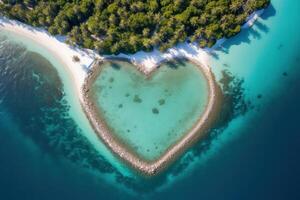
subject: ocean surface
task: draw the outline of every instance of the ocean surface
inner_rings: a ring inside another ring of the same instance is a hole
[[[300,0],[272,0],[272,4],[251,29],[244,30],[237,36],[228,40],[212,57],[212,68],[224,92],[225,102],[220,117],[208,137],[191,149],[166,172],[152,179],[145,179],[139,176],[113,156],[97,138],[80,109],[70,78],[57,59],[44,49],[31,41],[18,35],[1,32],[0,39],[0,199],[7,200],[23,199],[28,200],[63,199],[214,199],[218,200],[263,199],[300,199],[300,132],[299,128],[300,98],[300,30],[298,26],[300,22]]]

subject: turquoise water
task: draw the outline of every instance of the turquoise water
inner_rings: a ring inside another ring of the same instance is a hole
[[[67,102],[69,108],[66,113],[78,124],[80,125],[80,129],[84,130],[83,136],[89,140],[89,141],[97,151],[101,152],[102,155],[112,163],[115,163],[114,167],[115,166],[125,174],[131,173],[131,171],[128,171],[126,166],[119,162],[97,137],[94,132],[87,119],[85,115],[82,111],[79,99],[73,97],[78,95],[76,93],[76,88],[74,87],[72,78],[69,71],[65,68],[59,59],[55,57],[55,55],[44,46],[36,43],[29,38],[6,31],[1,30],[0,36],[4,36],[1,40],[11,41],[16,45],[20,46],[28,51],[36,53],[43,57],[47,59],[52,66],[58,73],[60,80],[61,78],[64,97],[65,102]]]
[[[139,155],[145,159],[150,160],[158,159],[166,150],[169,147],[181,138],[199,119],[205,108],[208,98],[208,87],[207,82],[203,74],[198,67],[186,61],[182,62],[163,64],[151,77],[147,77],[136,70],[136,68],[127,62],[113,62],[103,63],[101,72],[93,84],[92,89],[93,98],[105,120],[114,134],[124,142]]]
[[[72,88],[68,81],[68,75],[60,70],[59,63],[55,63],[55,58],[48,59],[51,54],[44,54],[41,46],[39,51],[45,56],[58,71],[51,76],[55,81],[46,81],[52,68],[48,66],[47,71],[39,70],[40,64],[36,63],[28,69],[34,69],[51,93],[58,100],[62,98],[67,100],[55,104],[48,100],[43,88],[36,91],[29,88],[38,88],[37,76],[26,71],[26,77],[18,76],[20,70],[7,71],[3,69],[3,61],[9,60],[16,55],[12,48],[6,47],[0,54],[0,95],[0,156],[1,160],[0,171],[0,189],[1,199],[144,199],[220,199],[265,199],[300,199],[299,191],[300,171],[299,149],[300,145],[299,128],[300,97],[299,40],[300,31],[297,25],[300,21],[299,11],[300,7],[298,0],[272,0],[272,5],[251,30],[245,30],[237,36],[224,43],[224,51],[219,50],[212,59],[212,68],[221,84],[229,81],[230,85],[222,84],[228,95],[230,115],[224,115],[225,121],[212,131],[211,137],[195,146],[162,175],[156,179],[140,180],[125,166],[112,156],[108,150],[94,139],[93,133],[72,96]],[[224,80],[224,70],[233,75]],[[13,83],[17,80],[23,80],[16,89]],[[57,126],[53,131],[47,127]],[[13,66],[22,66],[19,61]],[[10,52],[12,57],[3,56]],[[54,92],[59,88],[62,92]],[[49,114],[53,115],[49,122]],[[36,56],[30,56],[34,61]],[[36,136],[46,136],[41,138]]]
[[[263,14],[262,18],[258,20],[250,30],[243,31],[239,36],[231,39],[223,45],[225,51],[217,51],[216,59],[213,59],[212,66],[215,74],[220,75],[220,69],[227,69],[234,74],[245,79],[244,86],[246,90],[246,95],[254,101],[257,95],[257,94],[264,93],[270,95],[279,90],[278,87],[281,87],[282,83],[281,81],[284,80],[284,71],[288,74],[296,70],[294,66],[298,61],[300,37],[299,36],[299,29],[296,24],[299,24],[299,15],[298,10],[300,6],[297,0],[284,1],[278,0],[273,0],[270,8]]]

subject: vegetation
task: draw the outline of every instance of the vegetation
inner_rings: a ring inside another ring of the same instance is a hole
[[[73,61],[76,62],[80,62],[80,58],[78,56],[74,55],[72,58]]]
[[[136,52],[140,50],[149,51],[156,47],[163,51],[176,44],[185,41],[189,38],[192,41],[198,42],[201,47],[210,47],[220,38],[233,36],[240,32],[241,26],[249,15],[256,10],[266,7],[270,2],[270,0],[80,0],[2,0],[0,3],[0,13],[11,18],[15,19],[34,26],[43,27],[47,28],[51,34],[57,34],[68,35],[68,42],[71,44],[93,49],[105,54],[130,53]]]

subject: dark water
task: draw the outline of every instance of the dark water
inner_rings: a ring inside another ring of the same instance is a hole
[[[124,180],[128,180],[128,187],[132,187],[132,180],[124,178],[90,146],[80,135],[81,131],[67,114],[68,107],[63,97],[62,84],[54,68],[43,58],[36,54],[27,51],[23,48],[11,43],[2,44],[0,63],[0,92],[1,96],[0,111],[0,156],[1,160],[0,171],[0,199],[123,199],[135,198],[119,190],[83,169],[92,168],[97,168],[101,173],[116,174],[117,182],[124,185]],[[150,199],[194,199],[195,197],[203,199],[299,199],[300,163],[300,133],[299,129],[300,95],[300,73],[299,64],[295,62],[295,72],[286,76],[286,82],[277,97],[273,98],[265,108],[259,110],[255,118],[242,129],[241,137],[223,148],[221,152],[204,165],[200,165],[191,175],[177,181],[170,187],[159,192],[150,193],[146,196]],[[87,160],[83,165],[83,159]],[[172,173],[176,174],[176,168]]]
[[[68,106],[64,99],[64,93],[62,89],[62,84],[57,73],[48,61],[44,58],[35,53],[27,51],[24,47],[8,41],[5,37],[0,37],[0,157],[1,161],[0,168],[0,199],[63,199],[71,197],[77,192],[80,200],[86,195],[82,193],[88,188],[99,187],[100,183],[95,186],[93,184],[93,179],[87,179],[87,173],[82,176],[81,172],[77,171],[78,165],[87,168],[95,168],[102,173],[113,173],[114,169],[109,163],[105,161],[81,135],[81,131],[74,122],[68,115]],[[65,186],[73,188],[66,189]]]
[[[185,199],[187,196],[192,198],[196,196],[200,199],[287,199],[300,199],[300,158],[299,154],[300,150],[300,132],[299,127],[300,119],[299,115],[300,111],[300,65],[296,63],[298,70],[295,74],[291,74],[285,86],[277,97],[272,99],[267,107],[259,112],[255,119],[252,119],[248,125],[243,128],[240,138],[231,143],[227,146],[204,166],[200,167],[188,178],[176,184],[168,190],[161,193],[159,199],[166,199],[175,197],[175,199]]]
[[[225,73],[221,82],[226,95],[226,104],[219,123],[213,131],[212,138],[219,134],[230,120],[251,111],[255,113],[248,123],[239,129],[239,137],[223,145],[220,151],[203,164],[197,165],[189,174],[179,178],[179,174],[184,174],[188,165],[210,146],[210,138],[195,147],[189,152],[192,156],[187,155],[161,176],[152,180],[145,180],[123,175],[98,152],[91,145],[82,135],[83,131],[75,123],[68,113],[69,106],[64,99],[63,85],[56,71],[47,60],[35,53],[29,52],[23,47],[10,42],[1,37],[0,42],[0,200],[7,200],[82,199],[139,199],[143,198],[152,199],[211,199],[215,200],[274,199],[300,199],[300,132],[299,127],[300,119],[299,115],[300,111],[300,54],[296,52],[290,55],[288,64],[291,70],[281,76],[282,83],[272,98],[264,95],[262,99],[267,101],[264,106],[254,107],[248,101],[243,98],[243,81]],[[175,177],[167,188],[152,192],[156,187],[165,185],[169,174]],[[122,190],[115,186],[124,187],[135,191],[136,196]],[[109,183],[103,178],[107,175],[111,176],[113,184]]]

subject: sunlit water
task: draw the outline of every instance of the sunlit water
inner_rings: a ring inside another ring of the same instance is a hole
[[[93,100],[96,104],[113,133],[135,152],[145,159],[150,160],[158,159],[168,148],[182,137],[196,123],[205,109],[208,98],[208,87],[207,82],[203,74],[198,67],[189,62],[181,62],[164,64],[149,78],[137,71],[135,67],[125,62],[111,62],[103,64],[101,72],[92,87]]]
[[[8,40],[1,37],[0,48],[0,176],[0,199],[131,199],[135,197],[131,192],[123,192],[133,188],[135,193],[151,199],[299,199],[299,154],[300,150],[299,121],[300,82],[299,53],[299,0],[272,0],[272,5],[250,31],[246,30],[223,45],[224,49],[218,51],[212,61],[212,67],[220,83],[224,82],[222,71],[226,70],[232,73],[238,81],[233,82],[238,92],[233,92],[235,98],[229,98],[237,102],[243,101],[247,108],[242,111],[245,106],[234,104],[235,116],[229,123],[221,123],[219,131],[215,131],[209,139],[193,148],[165,173],[155,179],[140,180],[132,172],[110,153],[96,137],[81,110],[78,102],[73,97],[72,81],[54,57],[42,48],[18,36],[25,44],[27,48],[20,48],[15,45],[4,43]],[[42,54],[46,59],[28,50]]]

